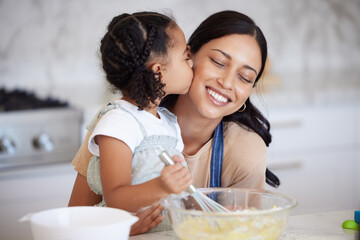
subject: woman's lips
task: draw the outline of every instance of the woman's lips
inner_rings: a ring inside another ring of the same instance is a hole
[[[229,102],[231,102],[231,101],[228,97],[223,95],[217,91],[214,90],[214,89],[207,87],[206,89],[210,98],[210,99],[214,104],[219,105],[225,105]]]

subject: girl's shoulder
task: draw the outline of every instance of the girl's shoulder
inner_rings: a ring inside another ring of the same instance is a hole
[[[138,110],[137,106],[125,100],[121,99],[118,99],[111,102],[109,102],[100,114],[103,113],[103,117],[109,117],[124,121],[128,121],[133,122],[135,119],[138,123],[142,121],[142,118],[147,117],[148,113],[144,110]]]
[[[94,125],[93,133],[92,135],[105,132],[108,133],[115,132],[113,133],[127,131],[129,130],[137,132],[140,130],[138,121],[137,120],[136,111],[133,111],[137,108],[135,106],[123,100],[117,100],[110,102],[103,107],[102,107],[97,116],[97,120]]]
[[[137,107],[128,102],[124,100],[120,99],[114,99],[101,107],[99,111],[96,113],[95,118],[100,119],[104,116],[107,115],[108,112],[115,113],[119,113],[126,112],[125,116],[126,115],[130,115],[129,113],[134,111],[136,108]]]
[[[173,120],[171,121],[177,122],[177,117],[165,107],[158,107],[158,113],[164,116],[168,119]]]

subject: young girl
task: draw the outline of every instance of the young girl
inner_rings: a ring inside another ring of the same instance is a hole
[[[102,202],[97,205],[119,208],[133,213],[143,207],[150,206],[162,198],[172,193],[179,193],[187,188],[192,182],[192,178],[186,167],[181,164],[166,167],[159,158],[156,149],[160,146],[165,149],[172,155],[181,155],[184,146],[176,117],[167,110],[158,106],[163,97],[169,94],[185,94],[189,89],[193,75],[191,67],[192,63],[188,56],[188,50],[184,35],[182,31],[173,20],[166,16],[152,12],[141,12],[132,14],[123,14],[114,18],[109,24],[107,32],[102,39],[100,48],[103,66],[108,82],[122,92],[123,98],[110,103],[103,109],[89,126],[94,130],[89,140],[88,147],[93,156],[88,167],[87,176],[88,184],[93,191],[102,196]]]

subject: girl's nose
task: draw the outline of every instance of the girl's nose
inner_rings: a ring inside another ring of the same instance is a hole
[[[187,60],[188,64],[189,64],[190,68],[193,68],[193,62],[191,58]]]

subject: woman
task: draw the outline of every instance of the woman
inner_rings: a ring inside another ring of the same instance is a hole
[[[267,47],[266,40],[261,31],[249,17],[234,11],[223,11],[212,15],[202,22],[189,39],[189,44],[193,62],[194,77],[189,92],[184,95],[170,95],[163,102],[166,107],[177,116],[184,144],[184,155],[193,178],[193,184],[197,187],[234,187],[263,189],[265,184],[265,172],[267,177],[267,183],[278,184],[276,177],[271,178],[266,168],[266,147],[271,143],[270,124],[252,104],[249,98],[251,91],[262,75],[267,57]],[[73,162],[74,167],[79,173],[76,180],[69,205],[92,205],[102,200],[91,192],[86,181],[86,171],[90,156],[87,149],[87,141],[85,140]],[[162,206],[154,206],[151,210],[141,213],[140,221],[133,226],[132,234],[145,232],[162,220],[158,215],[162,211]]]

